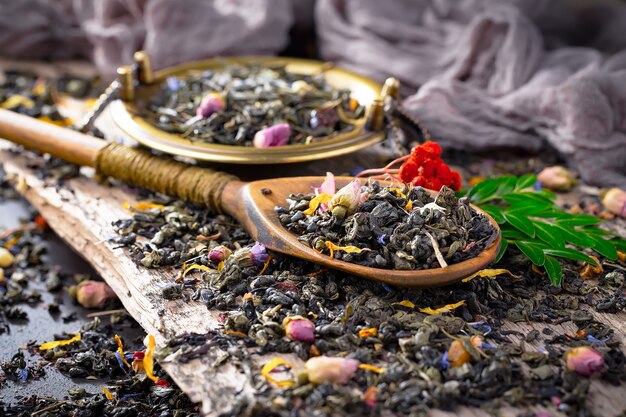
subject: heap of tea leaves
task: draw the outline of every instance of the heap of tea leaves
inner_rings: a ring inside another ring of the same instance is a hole
[[[536,265],[544,267],[553,285],[559,286],[563,275],[561,265],[556,258],[562,258],[581,261],[597,266],[597,262],[586,253],[592,251],[614,261],[617,257],[617,250],[626,251],[626,241],[597,226],[603,221],[591,215],[567,213],[555,204],[556,194],[546,190],[536,190],[532,188],[538,179],[535,175],[529,174],[520,177],[506,176],[484,180],[469,190],[466,195],[470,201],[492,216],[500,226],[502,234],[502,245],[495,262],[499,261],[510,245],[515,246]]]

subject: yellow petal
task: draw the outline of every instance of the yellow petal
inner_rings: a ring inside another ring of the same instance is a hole
[[[326,241],[325,244],[327,248],[328,248],[330,252],[330,256],[333,257],[334,253],[335,250],[339,250],[344,251],[348,253],[360,253],[365,250],[369,250],[367,249],[363,249],[353,246],[340,246],[335,244],[330,241]]]
[[[404,194],[402,189],[398,187],[391,187],[390,186],[389,191],[394,191],[396,194],[398,196],[406,199],[406,195]]]
[[[325,193],[320,193],[312,199],[309,203],[309,208],[303,212],[306,215],[313,215],[317,209],[318,209],[321,204],[328,204],[332,198],[333,196],[329,194]]]
[[[462,282],[468,282],[473,279],[477,277],[495,277],[499,275],[506,274],[510,274],[508,275],[514,276],[516,276],[506,269],[483,269],[463,279]]]
[[[377,328],[370,328],[366,329],[363,329],[358,332],[358,336],[361,338],[367,338],[372,336],[376,336],[378,332]]]
[[[186,268],[183,273],[183,277],[187,275],[191,270],[195,270],[196,269],[208,272],[214,271],[214,269],[210,268],[210,267],[198,264],[192,264],[192,265]],[[220,268],[218,265],[218,270],[219,272]],[[222,264],[223,262],[219,263]]]
[[[413,208],[413,204],[412,200],[409,200],[406,205],[405,208],[407,211],[411,211]]]
[[[59,126],[63,127],[67,127],[72,125],[73,124],[73,120],[68,118],[64,118],[59,120],[54,120],[47,116],[41,116],[37,118],[37,119],[41,121]]]
[[[124,355],[123,346],[123,344],[120,337],[116,334],[114,337],[118,345],[118,347],[117,352],[120,354],[121,360],[126,366],[130,367],[130,365],[126,359]]]
[[[391,305],[400,305],[411,309],[415,307],[415,304],[407,300],[401,300],[403,301],[391,303],[393,304]]]
[[[147,377],[151,379],[151,380],[155,382],[159,379],[153,374],[154,366],[153,359],[153,355],[156,345],[155,339],[153,335],[148,335],[148,344],[142,363]]]
[[[359,369],[366,370],[376,373],[382,373],[384,370],[384,368],[373,366],[375,365],[365,364],[360,364],[358,367]]]
[[[133,204],[128,203],[130,202],[123,202],[123,207],[128,210],[132,210],[131,209],[139,211],[143,211],[156,208],[161,210],[166,206],[159,204],[147,202],[140,202]]]
[[[113,396],[109,389],[102,385],[101,390],[104,394],[108,401],[109,400],[113,400]]]
[[[280,387],[291,387],[295,385],[294,380],[278,380],[274,378],[270,375],[273,370],[280,366],[284,366],[290,368],[290,369],[294,367],[290,363],[283,359],[278,357],[274,357],[268,362],[264,365],[261,371],[262,376],[268,381],[271,382]]]
[[[419,311],[426,314],[433,315],[448,312],[453,310],[465,304],[464,300],[461,301],[453,304],[449,304],[437,309],[433,309],[429,307],[425,308],[420,308]]]
[[[29,109],[34,107],[34,102],[30,98],[20,95],[13,95],[6,100],[0,104],[0,108],[4,109],[8,109],[16,107],[21,105]]]
[[[52,341],[41,344],[39,347],[40,350],[49,350],[54,348],[58,346],[64,346],[81,340],[81,334],[77,333],[75,336],[70,339],[64,340]]]

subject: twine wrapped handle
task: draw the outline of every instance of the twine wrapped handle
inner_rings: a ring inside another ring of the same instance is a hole
[[[117,143],[109,143],[98,151],[95,160],[95,167],[97,174],[107,177],[113,177],[126,182],[165,194],[178,197],[186,201],[205,206],[216,212],[221,212],[221,194],[227,184],[232,181],[238,181],[238,178],[230,174],[188,165],[177,161],[152,155],[148,150],[128,147]]]

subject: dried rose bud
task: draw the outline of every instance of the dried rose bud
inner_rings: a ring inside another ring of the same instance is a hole
[[[285,123],[280,123],[256,132],[253,141],[254,146],[258,148],[264,148],[282,146],[287,145],[291,132],[290,124]]]
[[[111,288],[105,282],[86,280],[79,283],[76,289],[76,301],[82,306],[86,308],[101,308],[109,302],[118,298]]]
[[[228,258],[232,253],[230,249],[223,245],[219,245],[211,249],[208,254],[208,257],[211,262],[218,263]]]
[[[268,259],[269,255],[264,245],[257,242],[253,246],[250,251],[251,258],[253,262],[256,266],[262,266]]]
[[[332,383],[344,384],[354,377],[359,365],[359,361],[352,359],[337,357],[318,356],[309,359],[305,364],[305,369],[308,374],[309,381],[317,384]]]
[[[538,175],[538,179],[542,185],[546,188],[557,191],[569,191],[576,183],[576,179],[571,171],[561,166],[545,167]]]
[[[566,352],[564,357],[566,362],[567,368],[583,376],[590,376],[601,371],[604,367],[604,359],[601,353],[589,347],[584,346],[573,348]]]
[[[292,340],[313,343],[315,339],[314,330],[315,326],[313,322],[306,318],[301,316],[293,316],[284,318],[283,324],[287,337]]]
[[[196,110],[196,114],[201,117],[206,118],[215,113],[222,111],[225,107],[224,99],[221,94],[217,93],[209,93],[201,100],[200,104]]]
[[[612,213],[622,217],[626,217],[626,192],[618,188],[612,188],[602,192],[601,195],[601,199],[602,203],[607,210]]]
[[[0,267],[2,268],[9,267],[13,264],[14,260],[14,257],[10,251],[5,248],[1,247],[0,248]]]
[[[361,187],[359,179],[355,179],[338,191],[329,202],[329,208],[336,217],[345,217],[345,215],[353,213],[359,206],[361,199]]]
[[[310,114],[310,125],[312,129],[316,129],[320,127],[328,127],[333,128],[339,121],[339,117],[335,108],[321,108],[312,110]]]

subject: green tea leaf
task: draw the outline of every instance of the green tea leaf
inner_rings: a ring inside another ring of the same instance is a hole
[[[615,247],[613,243],[607,240],[606,240],[599,236],[593,235],[588,236],[594,241],[593,249],[600,254],[605,257],[611,260],[617,259],[617,252]]]
[[[514,191],[517,184],[517,178],[514,176],[503,176],[499,178],[500,184],[496,192],[496,195],[501,196],[510,193]]]
[[[544,267],[549,277],[551,284],[555,286],[560,286],[562,277],[562,270],[561,266],[558,261],[554,258],[550,256],[545,256],[545,260]]]
[[[508,240],[503,237],[501,241],[501,245],[498,253],[494,261],[494,263],[495,263],[499,262],[505,253],[508,248]]]
[[[585,248],[590,248],[594,246],[594,241],[589,237],[585,234],[573,228],[563,226],[556,224],[555,227],[559,230],[566,242],[570,243],[577,246]]]
[[[467,196],[472,202],[477,202],[478,200],[485,199],[493,195],[498,188],[500,184],[498,179],[486,179],[481,182],[473,187],[468,191]]]
[[[538,203],[542,203],[550,207],[554,206],[554,202],[551,200],[543,196],[536,191],[522,191],[520,192],[512,192],[502,197],[502,199],[509,202],[522,201],[534,201]]]
[[[611,242],[613,244],[616,249],[622,252],[626,252],[626,240],[625,240],[618,238],[616,239],[612,239]]]
[[[480,208],[492,217],[493,217],[495,221],[499,224],[501,224],[505,222],[504,218],[502,215],[502,207],[494,205],[491,205],[485,204],[480,206]]]
[[[517,181],[515,188],[516,191],[522,190],[531,187],[535,184],[537,180],[537,176],[533,174],[527,174],[518,178]]]
[[[582,261],[587,262],[597,267],[597,263],[593,259],[582,252],[573,249],[567,248],[559,248],[557,249],[544,249],[544,254],[547,255],[569,259]]]
[[[513,244],[517,246],[519,250],[523,253],[536,265],[540,266],[544,264],[545,260],[545,256],[543,250],[539,247],[531,242],[525,241],[514,241]]]
[[[583,226],[594,225],[598,224],[602,222],[602,220],[594,216],[588,215],[574,215],[570,218],[566,218],[557,220],[557,224],[573,227],[574,226]]]
[[[565,246],[565,242],[560,232],[552,225],[544,222],[538,221],[533,221],[537,237],[548,244],[559,248]]]
[[[502,236],[508,239],[519,240],[523,240],[528,238],[529,237],[525,234],[516,229],[509,227],[508,228],[505,224],[501,229]]]
[[[534,226],[531,220],[527,217],[520,213],[504,211],[502,213],[505,220],[513,226],[524,233],[531,237],[535,237],[535,231]]]
[[[550,200],[556,200],[557,197],[556,194],[548,190],[544,189],[542,190],[537,190],[533,192],[534,194]]]
[[[583,230],[585,233],[603,236],[614,236],[614,233],[611,232],[597,227],[585,227]]]

